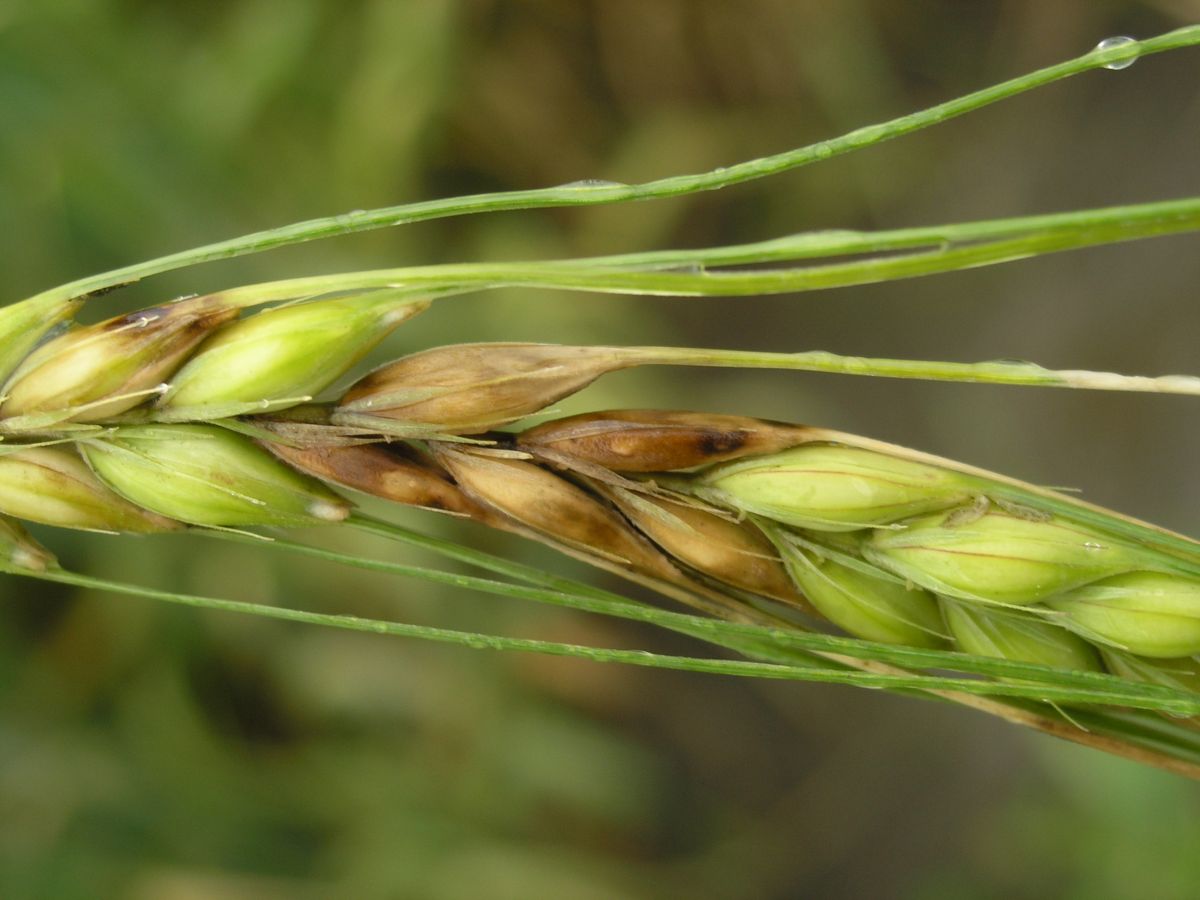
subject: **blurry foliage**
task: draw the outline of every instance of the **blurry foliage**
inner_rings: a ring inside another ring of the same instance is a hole
[[[760,684],[417,645],[175,609],[5,578],[0,594],[0,896],[72,898],[547,897],[1191,897],[1200,878],[1197,787],[1074,748],[1047,746],[965,712],[829,687]],[[1154,34],[1200,16],[1188,0],[1078,4],[695,2],[489,2],[278,0],[169,4],[130,0],[0,0],[0,267],[8,300],[98,269],[290,220],[411,199],[603,177],[633,182],[772,152],[919,107],[1079,52],[1110,33]],[[719,194],[626,207],[519,213],[432,223],[173,273],[96,304],[93,315],[249,280],[407,262],[552,256],[748,240],[816,227],[889,227],[1179,196],[1193,184],[1200,113],[1196,54],[1184,51],[1117,73],[1100,72],[855,157]],[[510,292],[453,301],[403,328],[387,355],[447,342],[492,339],[716,345],[958,359],[1020,354],[1051,365],[1161,372],[1194,370],[1200,257],[1187,237],[937,278],[793,299],[681,302]],[[613,375],[562,407],[565,411],[619,405],[670,405],[811,421],[899,441],[1039,481],[1082,485],[1095,500],[1194,533],[1200,483],[1192,477],[1200,439],[1187,398],[1118,397],[771,374],[653,371]],[[74,569],[245,599],[569,640],[695,652],[681,639],[195,538],[114,539],[43,534]],[[406,522],[565,571],[570,565],[522,542],[413,513]],[[381,555],[399,552],[350,533],[307,536]]]

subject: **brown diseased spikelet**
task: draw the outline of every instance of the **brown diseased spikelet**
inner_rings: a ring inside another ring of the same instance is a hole
[[[421,460],[415,450],[403,444],[370,444],[308,448],[295,448],[265,441],[263,445],[284,462],[314,477],[395,502],[488,520],[488,514],[452,483],[445,473]]]
[[[420,430],[450,433],[482,430],[527,416],[584,387],[607,372],[634,364],[614,349],[514,343],[468,344],[437,348],[408,356],[370,373],[352,387],[339,404],[332,421],[344,424],[365,424],[375,418]]]
[[[558,461],[573,458],[620,472],[661,472],[686,470],[752,455],[771,453],[803,443],[811,438],[806,428],[745,417],[655,410],[619,410],[580,415],[549,422],[526,431],[518,436],[517,445],[533,455],[549,451]]]
[[[679,571],[614,511],[579,487],[531,462],[457,450],[439,443],[435,451],[438,459],[467,493],[522,526],[559,544],[594,555],[629,570],[669,581],[679,581]]]
[[[803,595],[796,589],[771,542],[753,524],[733,521],[692,505],[615,489],[603,484],[594,484],[595,489],[610,499],[635,526],[669,554],[699,572],[736,587],[807,608]]]

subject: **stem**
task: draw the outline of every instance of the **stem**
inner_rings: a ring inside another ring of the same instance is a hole
[[[911,674],[898,674],[837,670],[821,667],[751,661],[674,656],[635,650],[624,650],[461,631],[428,626],[325,613],[153,589],[60,570],[31,573],[16,573],[49,581],[217,611],[232,612],[307,624],[393,636],[408,637],[481,649],[527,652],[701,673],[862,686],[894,690],[944,688],[971,695],[996,695],[1043,701],[1050,693],[1045,685],[994,682]],[[1078,691],[1063,697],[1063,702],[1107,702],[1098,692]]]
[[[786,293],[872,283],[989,265],[1055,252],[1200,229],[1200,196],[1179,200],[1085,210],[1045,217],[952,224],[926,229],[854,233],[816,232],[765,242],[702,250],[673,251],[547,262],[475,263],[385,269],[286,279],[234,288],[221,292],[222,300],[244,306],[338,291],[421,286],[453,293],[513,286],[679,297],[728,296]],[[918,247],[918,251],[859,260],[785,268],[727,271],[678,271],[671,268],[788,261],[901,247]]]
[[[15,573],[54,582],[187,606],[369,633],[417,638],[473,648],[530,652],[602,662],[618,662],[645,667],[747,677],[762,677],[875,687],[892,690],[930,690],[931,682],[954,684],[955,692],[941,695],[1004,719],[1098,749],[1200,780],[1200,766],[1171,752],[1176,749],[1168,739],[1157,738],[1149,748],[1113,735],[1085,732],[1068,722],[1020,706],[971,695],[993,693],[1039,700],[1039,686],[944,679],[921,676],[864,673],[746,661],[684,657],[481,634],[432,627],[313,612],[151,589],[59,570]],[[1107,728],[1125,727],[1118,718]],[[1140,732],[1136,721],[1130,727],[1134,733]],[[1182,756],[1188,748],[1177,748]]]
[[[794,370],[837,374],[960,382],[1191,395],[1200,395],[1200,377],[1183,375],[1149,376],[1130,376],[1117,373],[1076,370],[1052,370],[1030,362],[1004,360],[970,363],[843,356],[825,351],[782,353],[677,347],[606,348],[619,355],[627,354],[639,364]]]
[[[834,653],[845,657],[919,668],[930,668],[1038,683],[1043,690],[1077,689],[1091,695],[1092,701],[1102,694],[1105,702],[1179,715],[1200,714],[1200,696],[1159,685],[1132,683],[1108,674],[1059,670],[1036,664],[952,652],[923,650],[835,636],[715,619],[660,609],[550,575],[560,588],[542,590],[394,562],[354,556],[285,540],[274,540],[270,546],[367,570],[378,571],[586,612],[654,625],[732,649],[742,649],[746,643],[728,642],[734,636],[757,640],[756,646],[767,645],[813,653]],[[239,542],[261,544],[259,539],[231,533],[214,532],[214,536]],[[470,561],[493,568],[486,554],[477,554],[485,558]]]
[[[1089,53],[887,122],[863,127],[837,138],[704,173],[671,177],[636,185],[582,183],[534,190],[484,194],[428,201],[316,219],[238,237],[86,277],[44,292],[59,299],[88,295],[157,274],[202,263],[241,256],[311,240],[451,216],[503,210],[591,205],[677,196],[716,189],[780,173],[887,141],[1071,76],[1114,63],[1175,49],[1200,44],[1200,26],[1190,26],[1145,40]]]

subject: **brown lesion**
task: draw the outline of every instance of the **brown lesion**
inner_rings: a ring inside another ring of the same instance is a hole
[[[205,336],[213,329],[237,317],[239,313],[238,309],[225,303],[215,293],[204,296],[191,297],[174,302],[137,310],[104,321],[94,327],[98,330],[117,332],[130,328],[144,327],[150,323],[161,323],[173,334],[179,336],[190,334]]]

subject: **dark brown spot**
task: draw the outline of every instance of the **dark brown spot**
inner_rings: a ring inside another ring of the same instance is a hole
[[[86,300],[100,297],[119,290],[136,283],[140,279],[132,279],[120,283],[103,287],[78,295],[77,299]]]
[[[716,457],[735,452],[745,446],[749,435],[743,431],[707,431],[699,434],[699,451],[710,457]]]

